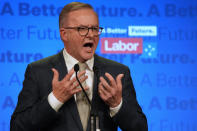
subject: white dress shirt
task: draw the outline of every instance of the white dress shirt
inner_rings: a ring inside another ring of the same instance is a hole
[[[92,99],[93,91],[93,79],[94,74],[93,69],[94,61],[94,57],[93,57],[87,61],[86,62],[87,66],[88,64],[88,68],[86,70],[85,76],[86,75],[89,77],[86,79],[86,83],[89,88],[91,91],[92,92],[90,96],[90,99]],[[78,63],[79,61],[74,58],[69,54],[67,52],[65,48],[63,51],[63,55],[66,65],[68,72],[74,67],[74,65]],[[60,108],[61,108],[64,103],[60,102],[54,95],[52,92],[51,92],[48,97],[48,101],[51,107],[52,107],[57,113]],[[122,105],[122,99],[121,102],[117,107],[111,108],[110,106],[110,116],[112,117],[118,112]],[[75,77],[75,73],[74,73],[71,79],[74,77]],[[74,95],[74,96],[76,100],[76,95]]]

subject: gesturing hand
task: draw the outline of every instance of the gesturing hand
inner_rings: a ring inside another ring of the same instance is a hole
[[[124,75],[123,74],[119,74],[116,78],[116,80],[114,80],[114,79],[109,73],[105,73],[105,76],[108,78],[109,82],[109,83],[102,77],[100,77],[100,82],[98,87],[98,91],[100,96],[106,104],[107,104],[111,107],[113,108],[114,107],[118,106],[120,104],[122,97],[122,84],[121,80]]]
[[[59,79],[59,74],[57,70],[53,68],[52,69],[52,70],[54,74],[52,82],[52,90],[54,91],[52,91],[54,95],[60,102],[64,103],[73,96],[73,94],[77,93],[78,92],[82,91],[82,89],[81,88],[77,88],[79,84],[76,79],[76,77],[72,78],[71,80],[71,78],[74,72],[74,69],[73,69],[70,71],[68,73],[60,82]],[[84,80],[85,81],[88,77],[89,76],[85,76],[85,71],[81,71],[78,75],[78,76],[80,79],[81,84]],[[87,88],[89,87],[84,87],[85,90],[89,89]]]

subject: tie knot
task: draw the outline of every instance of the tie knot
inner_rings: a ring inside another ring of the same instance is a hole
[[[85,63],[80,63],[79,61],[78,65],[79,63],[79,71],[83,71],[87,68],[87,64]]]

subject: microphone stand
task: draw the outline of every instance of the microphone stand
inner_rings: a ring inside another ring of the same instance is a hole
[[[97,103],[95,103],[94,106],[94,108],[92,112],[92,116],[91,120],[94,120],[92,124],[91,122],[91,128],[92,126],[93,128],[95,129],[90,131],[101,131],[100,128],[99,123],[100,119],[99,121],[98,108],[96,107],[98,107]],[[99,74],[98,76],[99,71],[97,67],[95,66],[93,67],[94,75],[96,76],[96,80],[97,84],[96,86],[98,86],[98,82]],[[95,96],[95,100],[97,97],[95,94]],[[96,87],[96,90],[98,93],[97,89]],[[96,100],[94,101],[96,102],[98,100]]]
[[[91,131],[101,131],[99,127],[99,117],[97,113],[93,112],[92,114],[91,112],[91,118],[90,116],[91,120]]]

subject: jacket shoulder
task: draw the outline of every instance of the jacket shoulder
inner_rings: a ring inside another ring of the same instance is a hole
[[[61,60],[61,53],[62,55],[61,51],[60,53],[50,56],[47,57],[37,61],[33,62],[29,64],[31,67],[43,67],[52,66],[59,61],[60,58]],[[62,57],[63,59],[63,56]]]
[[[98,59],[98,61],[100,64],[101,62],[103,66],[108,66],[116,68],[128,69],[128,66],[125,65],[121,63],[117,62],[113,60],[108,59],[97,55],[95,55],[96,59]]]

